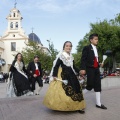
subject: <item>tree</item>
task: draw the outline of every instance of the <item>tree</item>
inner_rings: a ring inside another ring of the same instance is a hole
[[[107,50],[111,50],[112,52],[112,57],[114,62],[113,63],[113,67],[115,70],[115,66],[116,60],[117,58],[117,62],[120,62],[120,58],[119,54],[120,48],[120,14],[117,14],[115,18],[108,21],[109,20],[98,21],[100,22],[92,23],[90,24],[91,28],[89,32],[87,33],[83,39],[84,40],[80,40],[77,47],[77,54],[82,51],[83,47],[88,44],[88,36],[93,33],[97,33],[99,35],[99,39],[98,50],[100,55],[100,59],[102,62],[102,58],[103,54],[105,54]]]
[[[49,48],[51,59],[53,62],[55,60],[56,56],[58,53],[57,49],[55,49],[53,43],[49,40],[47,40],[49,44]]]
[[[75,66],[78,68],[80,68],[80,62],[81,54],[83,53],[80,52],[75,53],[73,54]]]
[[[112,51],[113,63],[113,70],[115,70],[116,58],[116,54],[119,50],[120,52],[120,24],[116,23],[116,20],[114,19],[109,21],[105,20],[101,22],[101,21],[97,23],[93,24],[91,24],[91,28],[90,33],[97,33],[99,36],[99,41],[98,48],[101,54],[105,54],[106,50],[110,50]]]
[[[120,48],[120,26],[115,26],[117,25],[113,24],[113,21],[109,20],[111,21],[104,20],[103,22],[99,21],[101,22],[93,24],[91,22],[91,28],[90,33],[97,33],[99,36],[99,42],[98,47],[101,52],[102,53],[104,54],[107,49],[112,50],[113,54],[115,55],[118,50],[119,52]]]
[[[86,34],[84,38],[79,41],[76,49],[77,49],[77,52],[82,52],[84,46],[88,45],[90,43],[88,38],[89,36],[89,34]]]
[[[90,34],[86,34],[83,39],[81,39],[78,43],[77,47],[76,48],[77,52],[73,54],[74,58],[75,65],[79,68],[80,66],[80,61],[82,54],[83,47],[89,44],[90,43],[88,39],[89,35]]]
[[[34,56],[37,55],[39,56],[40,60],[40,61],[42,65],[43,70],[46,71],[46,70],[49,71],[51,70],[52,64],[52,60],[50,55],[46,53],[44,53],[43,49],[39,46],[40,45],[35,42],[29,42],[25,45],[27,45],[27,47],[23,49],[22,53],[24,60],[24,61],[27,66],[29,62],[32,61],[33,61]]]

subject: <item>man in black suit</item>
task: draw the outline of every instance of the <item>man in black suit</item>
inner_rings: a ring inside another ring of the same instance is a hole
[[[100,67],[99,63],[98,52],[96,47],[98,43],[98,35],[96,34],[91,34],[89,37],[90,45],[84,47],[82,52],[81,63],[81,67],[80,65],[81,69],[80,74],[84,75],[87,74],[87,82],[86,91],[85,89],[86,93],[89,89],[89,91],[93,89],[94,89],[94,90],[96,94],[96,107],[99,108],[104,109],[108,109],[102,104],[101,103],[100,99],[101,87],[101,83],[100,74],[99,67]],[[101,67],[103,67],[103,64],[101,64]]]
[[[41,78],[42,77],[42,73],[41,64],[39,61],[39,56],[35,55],[37,56],[34,56],[34,61],[30,62],[27,68],[28,73],[29,73],[32,85],[32,90],[34,93],[34,94],[39,95],[40,91],[41,90],[43,86],[43,82]],[[38,91],[37,89],[37,93],[35,93],[35,88],[36,82],[38,82],[39,86]]]

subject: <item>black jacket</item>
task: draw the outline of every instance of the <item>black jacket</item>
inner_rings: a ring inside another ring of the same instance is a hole
[[[91,44],[89,45],[84,47],[82,53],[81,62],[80,66],[81,70],[85,70],[90,67],[94,67],[94,59],[95,57],[93,49]]]
[[[30,62],[27,68],[27,73],[28,71],[29,75],[32,75],[33,76],[36,69],[35,64],[34,62]],[[42,74],[41,63],[39,62],[37,62],[39,71],[40,71],[40,75],[42,78]]]

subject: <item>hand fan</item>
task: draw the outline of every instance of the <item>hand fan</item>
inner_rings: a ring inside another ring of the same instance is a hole
[[[66,86],[68,84],[68,80],[62,80],[57,78],[55,79],[64,83]]]
[[[102,63],[104,63],[104,62],[107,58],[107,56],[105,55],[103,55],[103,59]]]

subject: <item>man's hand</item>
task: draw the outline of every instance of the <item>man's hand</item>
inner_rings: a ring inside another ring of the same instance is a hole
[[[83,75],[87,74],[86,73],[86,71],[84,70],[80,70],[80,74]]]
[[[100,67],[103,67],[105,65],[102,63],[100,63]]]
[[[35,74],[32,76],[36,78],[38,76]]]

